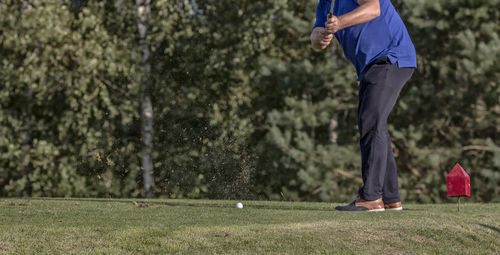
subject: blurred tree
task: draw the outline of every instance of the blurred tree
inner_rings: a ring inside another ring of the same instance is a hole
[[[0,13],[0,196],[147,196],[146,187],[160,196],[201,198],[253,198],[328,201],[351,200],[360,184],[360,164],[356,123],[357,89],[354,70],[344,58],[339,47],[317,53],[311,50],[308,37],[313,25],[317,1],[156,0],[150,2],[149,25],[141,40],[138,6],[132,1],[74,1],[1,1]],[[457,161],[471,173],[473,200],[490,201],[498,199],[500,192],[500,85],[500,50],[499,0],[459,1],[408,1],[393,1],[407,25],[417,49],[419,68],[405,88],[389,122],[400,178],[401,192],[404,199],[422,202],[446,201],[445,175]],[[150,152],[152,182],[148,181],[141,164],[143,148]],[[151,118],[146,120],[142,106],[148,106]],[[140,49],[149,48],[149,58]],[[141,134],[141,127],[148,127],[147,132]]]
[[[405,1],[404,14],[417,49],[419,68],[405,90],[393,119],[393,123],[399,127],[398,132],[394,131],[401,167],[405,173],[402,185],[407,194],[408,199],[426,202],[444,200],[446,192],[445,177],[455,162],[460,162],[469,170],[472,177],[472,187],[475,199],[487,201],[493,199],[494,194],[500,194],[499,179],[500,166],[498,160],[498,140],[500,128],[500,87],[498,83],[500,76],[499,56],[500,52],[500,13],[498,0],[490,1],[421,1]]]
[[[136,143],[128,137],[136,136],[130,126],[135,125],[137,104],[131,100],[139,92],[133,77],[136,54],[128,49],[135,39],[123,31],[134,32],[133,16],[125,12],[121,15],[107,15],[113,11],[105,2],[91,4],[73,14],[69,10],[69,6],[47,2],[30,1],[28,5],[15,1],[7,1],[0,4],[1,22],[0,53],[2,57],[0,81],[1,86],[0,95],[1,100],[0,127],[2,134],[0,141],[0,170],[1,195],[54,196],[112,196],[141,194],[136,184],[138,171],[136,151]]]

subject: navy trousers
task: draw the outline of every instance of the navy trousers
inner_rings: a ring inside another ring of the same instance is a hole
[[[392,150],[390,136],[387,129],[387,119],[397,100],[400,92],[403,87],[413,74],[414,68],[399,68],[397,63],[391,64],[388,58],[379,58],[371,63],[368,70],[360,84],[359,91],[358,124],[360,135],[360,143],[362,159],[362,173],[363,185],[359,190],[359,197],[368,200],[375,200],[382,197],[385,203],[394,203],[400,201],[397,171],[396,165]]]

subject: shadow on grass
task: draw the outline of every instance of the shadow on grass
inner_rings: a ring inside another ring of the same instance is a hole
[[[229,202],[222,202],[218,203],[217,201],[209,202],[205,202],[198,200],[198,202],[178,201],[157,201],[150,199],[111,199],[77,198],[30,198],[27,200],[52,201],[72,201],[81,202],[122,203],[126,204],[134,202],[155,205],[159,205],[185,207],[198,207],[221,208],[233,208],[235,205]],[[330,211],[335,212],[334,207],[338,204],[331,203],[327,206],[319,207],[315,208],[302,205],[303,206],[298,205],[302,202],[297,202],[297,205],[293,205],[287,204],[279,205],[245,204],[245,208],[276,210],[286,210],[309,211]],[[404,211],[409,211],[414,212],[421,211],[425,211],[425,209],[410,207],[404,207]]]
[[[427,209],[422,209],[414,208],[402,207],[404,208],[403,211],[424,211]]]
[[[483,227],[486,228],[490,229],[498,233],[500,233],[500,228],[497,228],[497,227],[484,224],[478,224],[478,225]]]
[[[107,203],[111,202],[116,203],[121,203],[128,204],[133,202],[150,204],[155,205],[160,205],[186,207],[199,207],[222,208],[233,208],[235,205],[231,203],[220,203],[218,204],[215,202],[210,203],[198,202],[193,203],[181,201],[179,202],[171,201],[173,202],[165,201],[155,201],[144,199],[105,199],[63,198],[31,198],[27,200],[50,201],[65,201],[88,202],[96,202]],[[334,206],[316,208],[295,206],[279,205],[264,205],[252,204],[250,205],[245,205],[246,208],[262,209],[275,210],[290,210],[313,211],[334,211]]]
[[[178,201],[157,201],[150,199],[105,199],[83,198],[31,198],[28,200],[34,200],[69,201],[86,202],[117,203],[123,203],[127,204],[132,202],[143,203],[154,205],[160,205],[184,207],[198,207],[221,208],[232,208],[236,206],[231,202],[222,202],[218,203],[217,201],[209,202],[205,202],[198,200],[198,202]],[[309,211],[330,211],[335,212],[334,208],[336,204],[330,202],[328,206],[316,207],[317,208],[301,205],[299,204],[302,202],[297,202],[297,205],[291,205],[290,203],[281,205],[245,204],[246,208],[260,209],[275,210],[286,210]],[[408,207],[404,207],[404,211],[409,211],[413,212],[424,211],[427,209],[415,208],[410,206]]]

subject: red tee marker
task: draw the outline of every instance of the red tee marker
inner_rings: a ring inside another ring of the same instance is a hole
[[[452,197],[458,196],[458,211],[460,211],[460,197],[465,196],[470,197],[470,178],[466,171],[457,163],[448,175],[447,178],[447,196]]]

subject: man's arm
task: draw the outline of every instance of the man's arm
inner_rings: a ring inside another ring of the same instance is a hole
[[[380,16],[380,5],[379,0],[358,0],[359,7],[348,13],[338,17],[333,16],[329,17],[326,23],[325,27],[328,33],[335,33],[340,30],[348,27],[368,22]]]
[[[327,47],[330,43],[334,34],[326,32],[325,25],[326,21],[330,16],[329,14],[331,7],[332,0],[319,0],[316,10],[316,21],[312,32],[310,36],[311,43],[313,50],[321,50]]]

